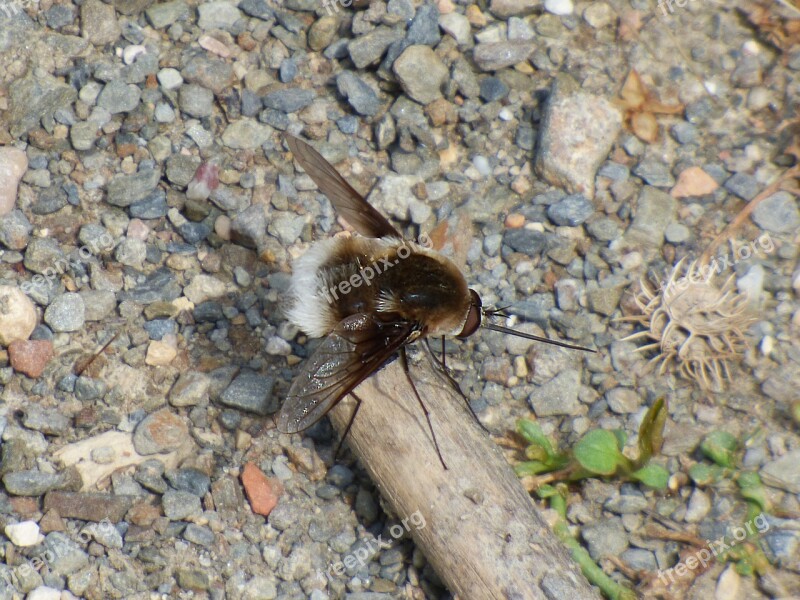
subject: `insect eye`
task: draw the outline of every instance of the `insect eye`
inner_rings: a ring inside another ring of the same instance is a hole
[[[455,337],[462,339],[469,337],[478,329],[481,323],[482,313],[481,309],[482,305],[481,299],[474,290],[470,290],[471,303],[463,328],[460,334]]]

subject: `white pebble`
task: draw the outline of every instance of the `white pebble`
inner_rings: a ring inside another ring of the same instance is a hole
[[[158,71],[157,78],[161,86],[165,89],[169,90],[176,89],[182,85],[184,81],[179,71],[173,68],[165,68]]]
[[[572,14],[574,7],[572,0],[545,0],[544,5],[546,11],[552,14],[562,16]]]
[[[61,600],[62,596],[60,590],[46,586],[39,586],[31,591],[26,597],[26,600]]]
[[[142,45],[130,45],[125,48],[122,53],[123,62],[128,65],[132,64],[138,56],[147,53],[146,48]]]
[[[491,175],[492,171],[491,167],[487,158],[481,155],[476,155],[472,160],[473,165],[483,177],[487,177]]]
[[[24,547],[33,546],[43,541],[44,537],[40,534],[38,524],[33,521],[24,521],[19,523],[7,525],[4,530],[5,534],[16,547]]]

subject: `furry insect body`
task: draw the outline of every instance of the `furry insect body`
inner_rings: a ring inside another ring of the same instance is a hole
[[[320,337],[328,334],[344,319],[358,313],[376,314],[383,322],[406,321],[418,324],[420,336],[458,335],[462,330],[470,308],[470,298],[466,281],[453,263],[441,255],[415,243],[394,238],[377,239],[353,236],[335,238],[317,243],[295,263],[291,285],[292,305],[288,313],[289,319],[309,336]]]

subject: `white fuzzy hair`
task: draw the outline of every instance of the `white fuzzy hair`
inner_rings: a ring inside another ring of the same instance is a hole
[[[316,242],[300,257],[294,262],[289,292],[290,298],[290,305],[286,313],[288,319],[310,337],[321,337],[326,335],[337,325],[337,317],[332,307],[329,287],[330,283],[323,280],[321,267],[334,255],[338,252],[341,245],[357,240],[373,247],[363,249],[368,255],[375,251],[375,241],[381,246],[390,247],[405,244],[413,253],[434,256],[441,256],[434,251],[408,240],[404,241],[396,237],[370,238],[354,236],[354,238],[336,237]],[[380,311],[390,311],[396,308],[394,300],[388,292],[382,292],[376,308]]]
[[[329,333],[336,318],[329,301],[325,296],[325,284],[320,275],[320,267],[325,264],[338,247],[346,238],[331,238],[316,242],[307,251],[294,262],[290,288],[291,304],[286,314],[289,320],[310,337],[321,337]]]

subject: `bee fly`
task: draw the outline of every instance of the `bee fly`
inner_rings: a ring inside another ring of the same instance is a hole
[[[433,430],[428,411],[408,373],[405,345],[421,339],[450,336],[463,340],[476,332],[479,327],[579,350],[593,350],[513,330],[490,322],[488,318],[503,314],[500,309],[483,308],[479,295],[468,287],[464,276],[450,260],[423,245],[407,240],[373,207],[309,144],[286,134],[285,140],[295,159],[328,198],[336,210],[360,235],[334,238],[317,242],[295,262],[290,287],[291,303],[287,317],[310,337],[325,337],[294,380],[278,417],[278,429],[285,433],[301,432],[316,423],[348,393],[354,396],[356,406],[340,442],[344,440],[362,402],[353,392],[358,385],[398,354],[415,395],[425,415],[440,462],[446,470]]]

